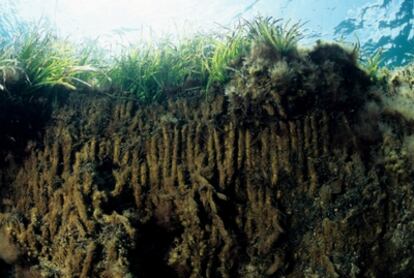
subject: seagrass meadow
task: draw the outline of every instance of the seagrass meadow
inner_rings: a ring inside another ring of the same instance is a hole
[[[362,65],[358,62],[357,48],[347,49],[339,45],[320,42],[310,49],[298,49],[298,25],[289,27],[267,19],[261,19],[248,25],[247,35],[235,35],[204,46],[205,39],[198,37],[175,48],[148,48],[144,54],[135,50],[120,58],[106,69],[90,58],[65,60],[65,68],[59,70],[62,60],[47,60],[52,56],[27,46],[34,41],[25,41],[25,59],[19,51],[4,52],[0,70],[4,81],[0,95],[0,277],[411,277],[414,273],[414,112],[414,67],[410,66],[392,71],[379,71],[376,64]]]

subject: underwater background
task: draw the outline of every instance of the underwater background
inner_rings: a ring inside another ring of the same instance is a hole
[[[22,278],[37,277],[125,278],[141,277],[202,278],[395,277],[414,277],[414,109],[413,1],[286,1],[246,0],[236,1],[154,0],[150,1],[110,0],[0,0],[0,277]]]

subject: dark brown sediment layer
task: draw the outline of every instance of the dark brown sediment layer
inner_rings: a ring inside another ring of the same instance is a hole
[[[13,149],[1,148],[4,158],[0,170],[2,197],[0,220],[0,256],[6,269],[18,277],[225,277],[344,277],[411,276],[414,272],[414,230],[413,154],[413,117],[403,108],[413,102],[412,89],[407,80],[401,79],[392,92],[371,84],[346,53],[333,46],[320,46],[305,58],[277,61],[254,59],[245,65],[227,87],[227,93],[194,98],[186,97],[170,100],[166,104],[141,107],[132,101],[116,100],[103,95],[75,93],[54,104],[38,135],[31,134]]]

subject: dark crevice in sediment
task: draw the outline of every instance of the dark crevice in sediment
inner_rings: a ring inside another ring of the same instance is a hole
[[[159,226],[155,222],[151,222],[139,227],[139,235],[136,239],[136,248],[130,251],[129,257],[129,261],[131,268],[131,273],[136,277],[169,277],[173,278],[178,276],[176,271],[168,265],[168,252],[173,242],[174,237],[180,234],[180,231],[171,232]]]
[[[115,179],[113,175],[113,171],[119,168],[119,166],[113,163],[112,159],[108,158],[110,157],[106,157],[97,165],[96,170],[96,174],[94,175],[95,179],[95,183],[98,187],[99,190],[109,192],[113,190],[115,186]]]
[[[5,262],[1,260],[0,261],[0,276],[3,277],[13,277],[14,266],[12,264],[8,264]]]

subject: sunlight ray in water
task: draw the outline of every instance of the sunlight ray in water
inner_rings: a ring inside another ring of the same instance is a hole
[[[338,0],[331,1],[321,0],[313,1],[311,9],[306,1],[280,0],[282,1],[266,0],[213,0],[209,1],[187,0],[172,1],[168,0],[120,0],[116,1],[110,0],[93,0],[89,1],[77,0],[18,0],[20,12],[24,18],[36,19],[42,16],[48,18],[65,35],[69,34],[75,38],[107,35],[112,35],[112,39],[127,40],[142,34],[142,30],[148,30],[159,35],[163,33],[175,33],[179,30],[189,32],[201,29],[210,29],[222,25],[228,25],[239,18],[244,18],[248,19],[257,14],[265,16],[284,17],[308,22],[308,27],[319,36],[331,34],[332,29],[340,20],[345,18],[349,9],[354,8],[361,4],[363,0],[342,1]]]

